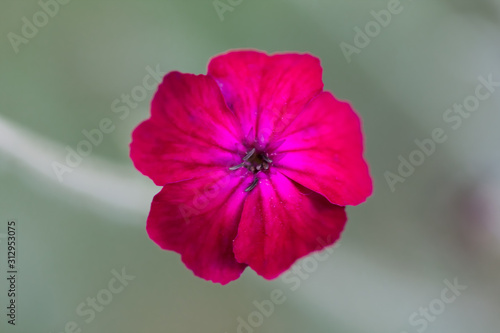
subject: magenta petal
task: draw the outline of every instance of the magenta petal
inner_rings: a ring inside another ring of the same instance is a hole
[[[363,141],[360,120],[349,104],[335,99],[331,93],[326,92],[319,95],[307,105],[303,111],[286,130],[279,140],[286,140],[276,151],[278,157],[274,166],[283,174],[300,184],[312,190],[325,196],[331,203],[342,206],[360,204],[372,193],[372,182],[367,165],[363,157]]]
[[[182,255],[183,262],[199,277],[223,284],[227,283],[238,278],[246,266],[236,261],[233,252],[233,240],[236,236],[244,201],[246,194],[244,190],[248,185],[240,171],[230,175],[224,169],[201,178],[168,184],[154,197],[147,223],[147,231],[151,239],[163,249],[176,251]]]
[[[239,262],[247,264],[259,274],[267,279],[273,279],[289,268],[297,259],[334,242],[339,238],[347,219],[344,208],[330,203],[323,197],[296,184],[280,173],[276,173],[271,176],[259,173],[260,183],[250,194],[245,201],[237,236],[234,242],[234,251],[236,258]]]
[[[208,74],[216,80],[229,106],[238,117],[245,133],[253,128],[259,142],[265,145],[271,135],[284,130],[289,123],[294,119],[308,101],[323,90],[322,71],[319,59],[307,54],[278,54],[269,56],[264,53],[253,51],[236,51],[212,58],[208,68]]]
[[[264,53],[252,51],[236,51],[214,57],[208,65],[208,75],[214,78],[218,84],[228,106],[236,115],[239,119],[243,132],[247,135],[251,130],[255,130],[256,119],[261,86],[262,74],[267,62],[268,56]]]
[[[140,124],[133,133],[131,147],[131,157],[137,169],[149,177],[158,185],[198,177],[221,167],[227,167],[239,162],[237,151],[244,150],[241,145],[242,137],[236,117],[226,106],[219,88],[212,78],[202,75],[183,74],[176,72],[172,72],[166,75],[153,100],[151,118]]]

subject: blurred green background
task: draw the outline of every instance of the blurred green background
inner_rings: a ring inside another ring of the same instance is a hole
[[[345,333],[460,332],[500,333],[500,130],[500,92],[494,92],[454,130],[443,118],[448,109],[475,93],[479,77],[500,81],[500,0],[387,1],[309,0],[220,0],[227,10],[219,15],[212,0],[74,1],[47,8],[54,16],[39,14],[43,6],[36,0],[2,0],[0,10],[0,234],[6,234],[8,218],[18,222],[18,301],[17,326],[7,325],[6,241],[0,238],[0,332],[134,332],[338,332]],[[131,130],[149,115],[149,101],[154,91],[140,89],[150,67],[164,74],[172,70],[205,74],[208,60],[215,55],[236,48],[254,48],[272,52],[294,51],[313,53],[323,62],[325,89],[352,103],[363,120],[367,157],[375,183],[375,193],[364,205],[347,208],[350,218],[340,246],[305,277],[295,291],[284,279],[265,281],[248,268],[238,281],[222,287],[195,277],[184,267],[177,254],[160,250],[145,234],[145,222],[152,197],[160,189],[134,169],[127,155]],[[74,148],[84,138],[82,131],[95,129],[107,117],[115,127],[72,172],[64,174],[61,183],[54,173],[53,162],[64,163],[67,146]],[[385,172],[397,173],[400,155],[407,159],[417,147],[414,141],[428,139],[435,128],[443,128],[448,138],[392,192]],[[110,280],[124,269],[132,280],[92,317],[75,312],[90,297],[106,297]],[[259,318],[254,301],[264,302],[276,288],[282,291],[287,299],[255,327],[240,327],[239,317],[247,323]],[[147,91],[127,114],[113,112],[112,103],[135,90],[136,94]],[[368,44],[346,58],[340,43],[356,46],[356,28],[363,29],[372,27]],[[443,303],[443,292],[454,279],[466,287],[452,302]],[[390,22],[376,23],[374,14],[393,9]],[[36,32],[24,27],[24,19],[40,24]],[[429,316],[421,314],[430,307]]]

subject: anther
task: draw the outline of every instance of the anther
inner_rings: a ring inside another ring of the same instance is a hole
[[[257,185],[259,180],[257,177],[254,177],[254,179],[252,183],[251,182],[250,186],[245,189],[245,192],[249,192],[254,189]]]
[[[272,162],[271,158],[270,160],[269,158],[265,153],[262,157],[263,160],[269,164],[273,163]]]
[[[229,170],[233,171],[238,169],[244,166],[245,162],[242,162],[241,164],[234,166],[230,167]]]
[[[251,148],[253,149],[249,151],[246,155],[246,156],[243,157],[243,160],[246,161],[252,157],[256,150],[254,149],[256,148]]]

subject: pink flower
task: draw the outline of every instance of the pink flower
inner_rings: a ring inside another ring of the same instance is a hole
[[[183,261],[198,277],[224,284],[237,279],[248,265],[266,279],[275,278],[289,268],[299,258],[333,243],[339,238],[347,219],[344,206],[362,203],[372,193],[372,183],[367,165],[363,158],[363,142],[359,119],[349,104],[338,100],[330,93],[323,91],[322,70],[318,58],[294,53],[269,55],[255,51],[234,51],[213,58],[209,63],[207,76],[172,72],[166,75],[152,102],[151,117],[137,127],[132,136],[131,157],[137,169],[163,188],[153,199],[147,223],[147,231],[151,239],[162,248],[180,253]]]

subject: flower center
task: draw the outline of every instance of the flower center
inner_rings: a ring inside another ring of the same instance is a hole
[[[257,152],[255,148],[253,148],[242,158],[243,162],[238,165],[228,168],[231,170],[236,170],[242,167],[244,167],[255,175],[252,183],[245,189],[245,193],[250,191],[257,186],[258,182],[257,173],[266,170],[268,170],[272,163],[272,161],[265,152]]]

